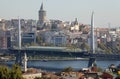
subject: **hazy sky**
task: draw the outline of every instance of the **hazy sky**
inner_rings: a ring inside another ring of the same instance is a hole
[[[78,18],[79,23],[90,24],[90,19],[92,11],[94,11],[95,15],[95,25],[98,26],[108,26],[108,23],[112,24],[111,25],[111,27],[115,26],[120,26],[120,0],[0,0],[0,18],[7,19],[17,18],[19,15],[21,18],[28,19],[34,19],[38,20],[38,12],[40,8],[42,1],[44,4],[44,8],[47,12],[47,18],[50,19],[57,19],[65,21],[74,21],[75,18]]]

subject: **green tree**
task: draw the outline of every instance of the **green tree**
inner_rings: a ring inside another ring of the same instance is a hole
[[[18,65],[13,65],[12,69],[7,68],[9,67],[4,66],[0,66],[0,79],[24,79],[22,76],[22,72],[20,66]]]
[[[98,43],[98,47],[103,50],[107,53],[112,53],[112,50],[103,43]]]
[[[43,42],[43,41],[41,37],[39,36],[36,37],[36,41],[40,46]]]
[[[72,72],[73,70],[73,68],[71,67],[66,67],[68,68],[64,68],[63,71],[64,72]]]
[[[15,63],[12,67],[10,74],[10,79],[24,79],[22,76],[22,72],[20,66],[16,64]]]
[[[104,44],[102,43],[98,43],[98,47],[103,50],[107,49],[106,48]]]
[[[89,51],[90,49],[90,48],[87,43],[83,42],[81,45],[81,49],[84,50],[85,50]]]
[[[31,46],[37,46],[37,44],[33,42],[31,42]]]
[[[80,25],[79,28],[80,26],[79,30],[82,31],[83,31],[83,30],[85,27],[85,25]]]
[[[10,77],[10,73],[9,75],[10,71],[6,66],[0,66],[0,79],[9,79]]]
[[[67,48],[73,51],[75,51],[77,48],[78,47],[74,44],[69,44],[68,43]]]
[[[26,47],[31,46],[29,45],[31,44],[28,43],[24,44]]]

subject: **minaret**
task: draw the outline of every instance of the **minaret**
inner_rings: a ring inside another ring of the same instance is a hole
[[[92,12],[91,21],[91,53],[95,53],[95,46],[94,33],[94,12]]]
[[[28,61],[26,53],[24,53],[23,66],[24,64],[24,72],[28,71],[27,70],[27,59]]]
[[[20,50],[21,48],[21,27],[20,18],[18,18],[19,22],[18,33],[18,44],[19,42],[18,47]]]
[[[43,8],[43,4],[42,2],[39,12],[39,23],[41,24],[45,22],[46,18],[46,12]]]

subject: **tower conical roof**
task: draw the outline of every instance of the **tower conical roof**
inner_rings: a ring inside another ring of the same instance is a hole
[[[43,4],[42,2],[40,9],[41,10],[43,10]]]

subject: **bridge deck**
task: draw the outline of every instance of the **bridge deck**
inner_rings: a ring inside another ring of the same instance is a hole
[[[78,57],[85,58],[89,58],[93,57],[97,59],[112,59],[110,60],[114,59],[113,60],[117,59],[115,60],[120,60],[120,54],[100,54],[96,53],[96,54],[89,53],[86,51],[79,51],[71,50],[73,51],[69,50],[65,50],[67,49],[64,47],[58,48],[60,47],[42,47],[38,48],[34,47],[35,48],[32,47],[28,47],[30,48],[24,48],[20,50],[18,49],[11,49],[10,52],[16,54],[19,52],[22,53],[26,52],[28,56],[29,55],[40,55],[44,56],[42,55],[47,56],[52,56],[67,57]]]

